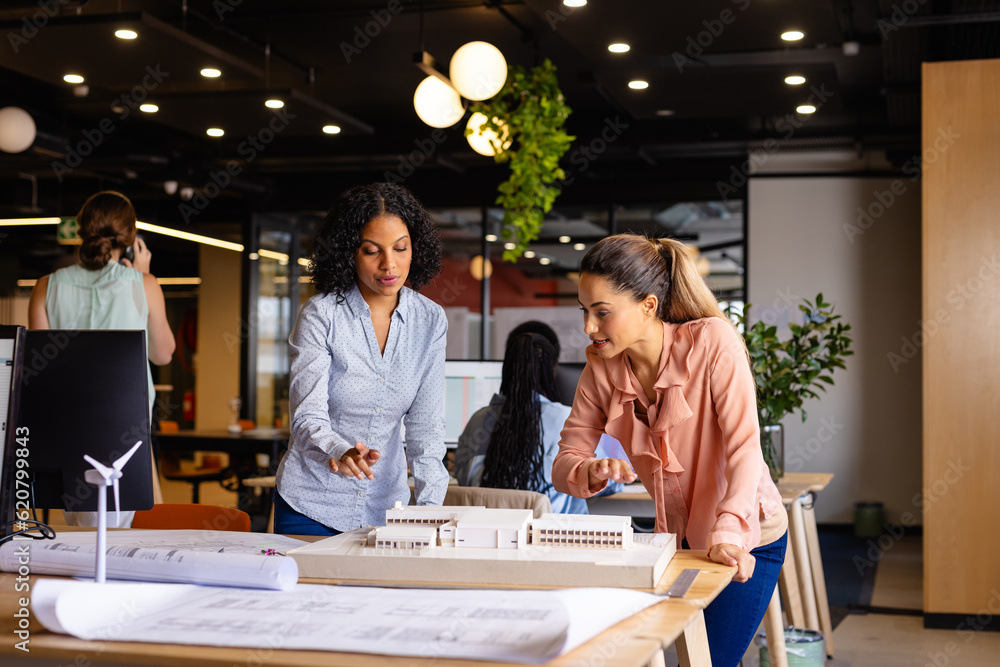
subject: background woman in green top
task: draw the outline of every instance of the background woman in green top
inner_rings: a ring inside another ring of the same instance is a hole
[[[39,279],[33,290],[29,304],[29,329],[98,330],[102,329],[145,330],[147,337],[147,352],[150,361],[157,365],[169,365],[175,348],[175,341],[166,318],[164,297],[156,278],[149,273],[152,256],[142,239],[137,238],[135,210],[127,197],[115,191],[104,191],[91,196],[84,204],[77,217],[82,244],[79,251],[79,263],[56,271]],[[67,512],[67,522],[89,525],[92,512]],[[155,397],[151,374],[147,369],[150,409]],[[133,259],[119,261],[125,248],[132,248]],[[122,525],[130,525],[132,513],[122,512]]]

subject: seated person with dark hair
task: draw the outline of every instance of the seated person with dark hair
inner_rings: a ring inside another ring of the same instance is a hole
[[[479,410],[470,419],[459,439],[455,458],[456,476],[460,485],[537,491],[549,497],[553,512],[588,514],[586,500],[555,491],[551,481],[552,463],[559,450],[559,436],[571,408],[556,400],[555,370],[559,351],[543,333],[520,333],[521,325],[508,338],[503,366],[500,393],[494,396],[489,406]],[[621,491],[622,483],[610,483],[608,493]]]

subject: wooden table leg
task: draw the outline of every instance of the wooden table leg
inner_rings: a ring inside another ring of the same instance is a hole
[[[791,512],[789,526],[789,537],[793,541],[796,555],[795,562],[800,590],[805,614],[805,628],[820,631],[815,592],[806,535],[805,522],[801,499],[796,499],[791,505]]]
[[[785,611],[788,617],[788,624],[794,627],[804,628],[805,620],[801,595],[798,584],[796,567],[795,565],[796,555],[793,543],[789,536],[786,548],[785,559],[780,573],[778,589],[780,589]]]
[[[666,667],[665,659],[664,655],[664,651],[662,649],[656,652],[648,664],[648,667]]]
[[[764,617],[765,632],[767,640],[768,651],[771,667],[788,667],[787,656],[784,638],[784,626],[782,622],[782,615],[778,591],[776,586]]]
[[[698,613],[677,639],[675,643],[681,667],[711,667],[711,658],[703,610],[699,610]]]
[[[820,627],[826,640],[826,647],[827,655],[831,657],[834,655],[833,639],[833,631],[823,569],[816,521],[812,503],[802,507],[812,574],[815,591]]]

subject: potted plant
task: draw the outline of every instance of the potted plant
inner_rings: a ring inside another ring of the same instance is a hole
[[[824,391],[834,384],[832,374],[836,368],[845,368],[844,358],[853,354],[851,347],[850,325],[840,322],[841,316],[834,314],[834,306],[824,301],[820,292],[813,303],[806,299],[798,307],[804,315],[803,324],[789,324],[791,336],[784,340],[778,338],[777,327],[758,321],[748,326],[750,307],[748,303],[743,313],[734,316],[735,321],[741,326],[750,356],[758,397],[758,414],[761,431],[761,442],[764,458],[775,481],[783,475],[784,461],[782,419],[796,410],[800,411],[803,423],[807,418],[807,412],[801,407],[806,398],[819,398],[816,389]]]
[[[528,69],[518,66],[510,67],[504,86],[496,96],[472,106],[472,111],[482,113],[487,119],[480,127],[480,133],[493,132],[494,161],[509,164],[511,176],[497,188],[499,193],[495,203],[504,207],[502,238],[515,244],[514,248],[504,250],[503,258],[512,262],[523,254],[530,242],[538,238],[544,216],[551,208],[560,191],[559,182],[566,177],[558,162],[568,150],[575,137],[568,135],[563,126],[571,112],[559,87],[555,67],[547,58],[541,65]],[[466,136],[474,131],[468,128]]]

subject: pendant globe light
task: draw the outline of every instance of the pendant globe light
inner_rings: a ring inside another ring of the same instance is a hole
[[[419,118],[429,126],[437,128],[445,128],[450,127],[459,121],[465,112],[460,96],[456,90],[434,76],[428,76],[418,85],[413,98],[414,107]]]
[[[508,138],[509,133],[505,124],[494,118],[493,122],[502,128],[502,138],[492,129],[481,130],[481,126],[487,121],[486,115],[480,112],[476,112],[470,117],[466,128],[472,131],[467,137],[468,143],[479,154],[489,157],[496,155],[495,145],[500,144],[501,151],[510,147],[512,140]]]
[[[0,109],[0,150],[9,153],[19,153],[24,151],[32,145],[36,136],[36,125],[28,112],[18,107],[9,106]]]
[[[474,41],[461,46],[452,57],[448,76],[456,90],[466,99],[477,101],[489,99],[498,93],[505,83],[507,75],[507,63],[502,53],[494,45],[481,41]]]

